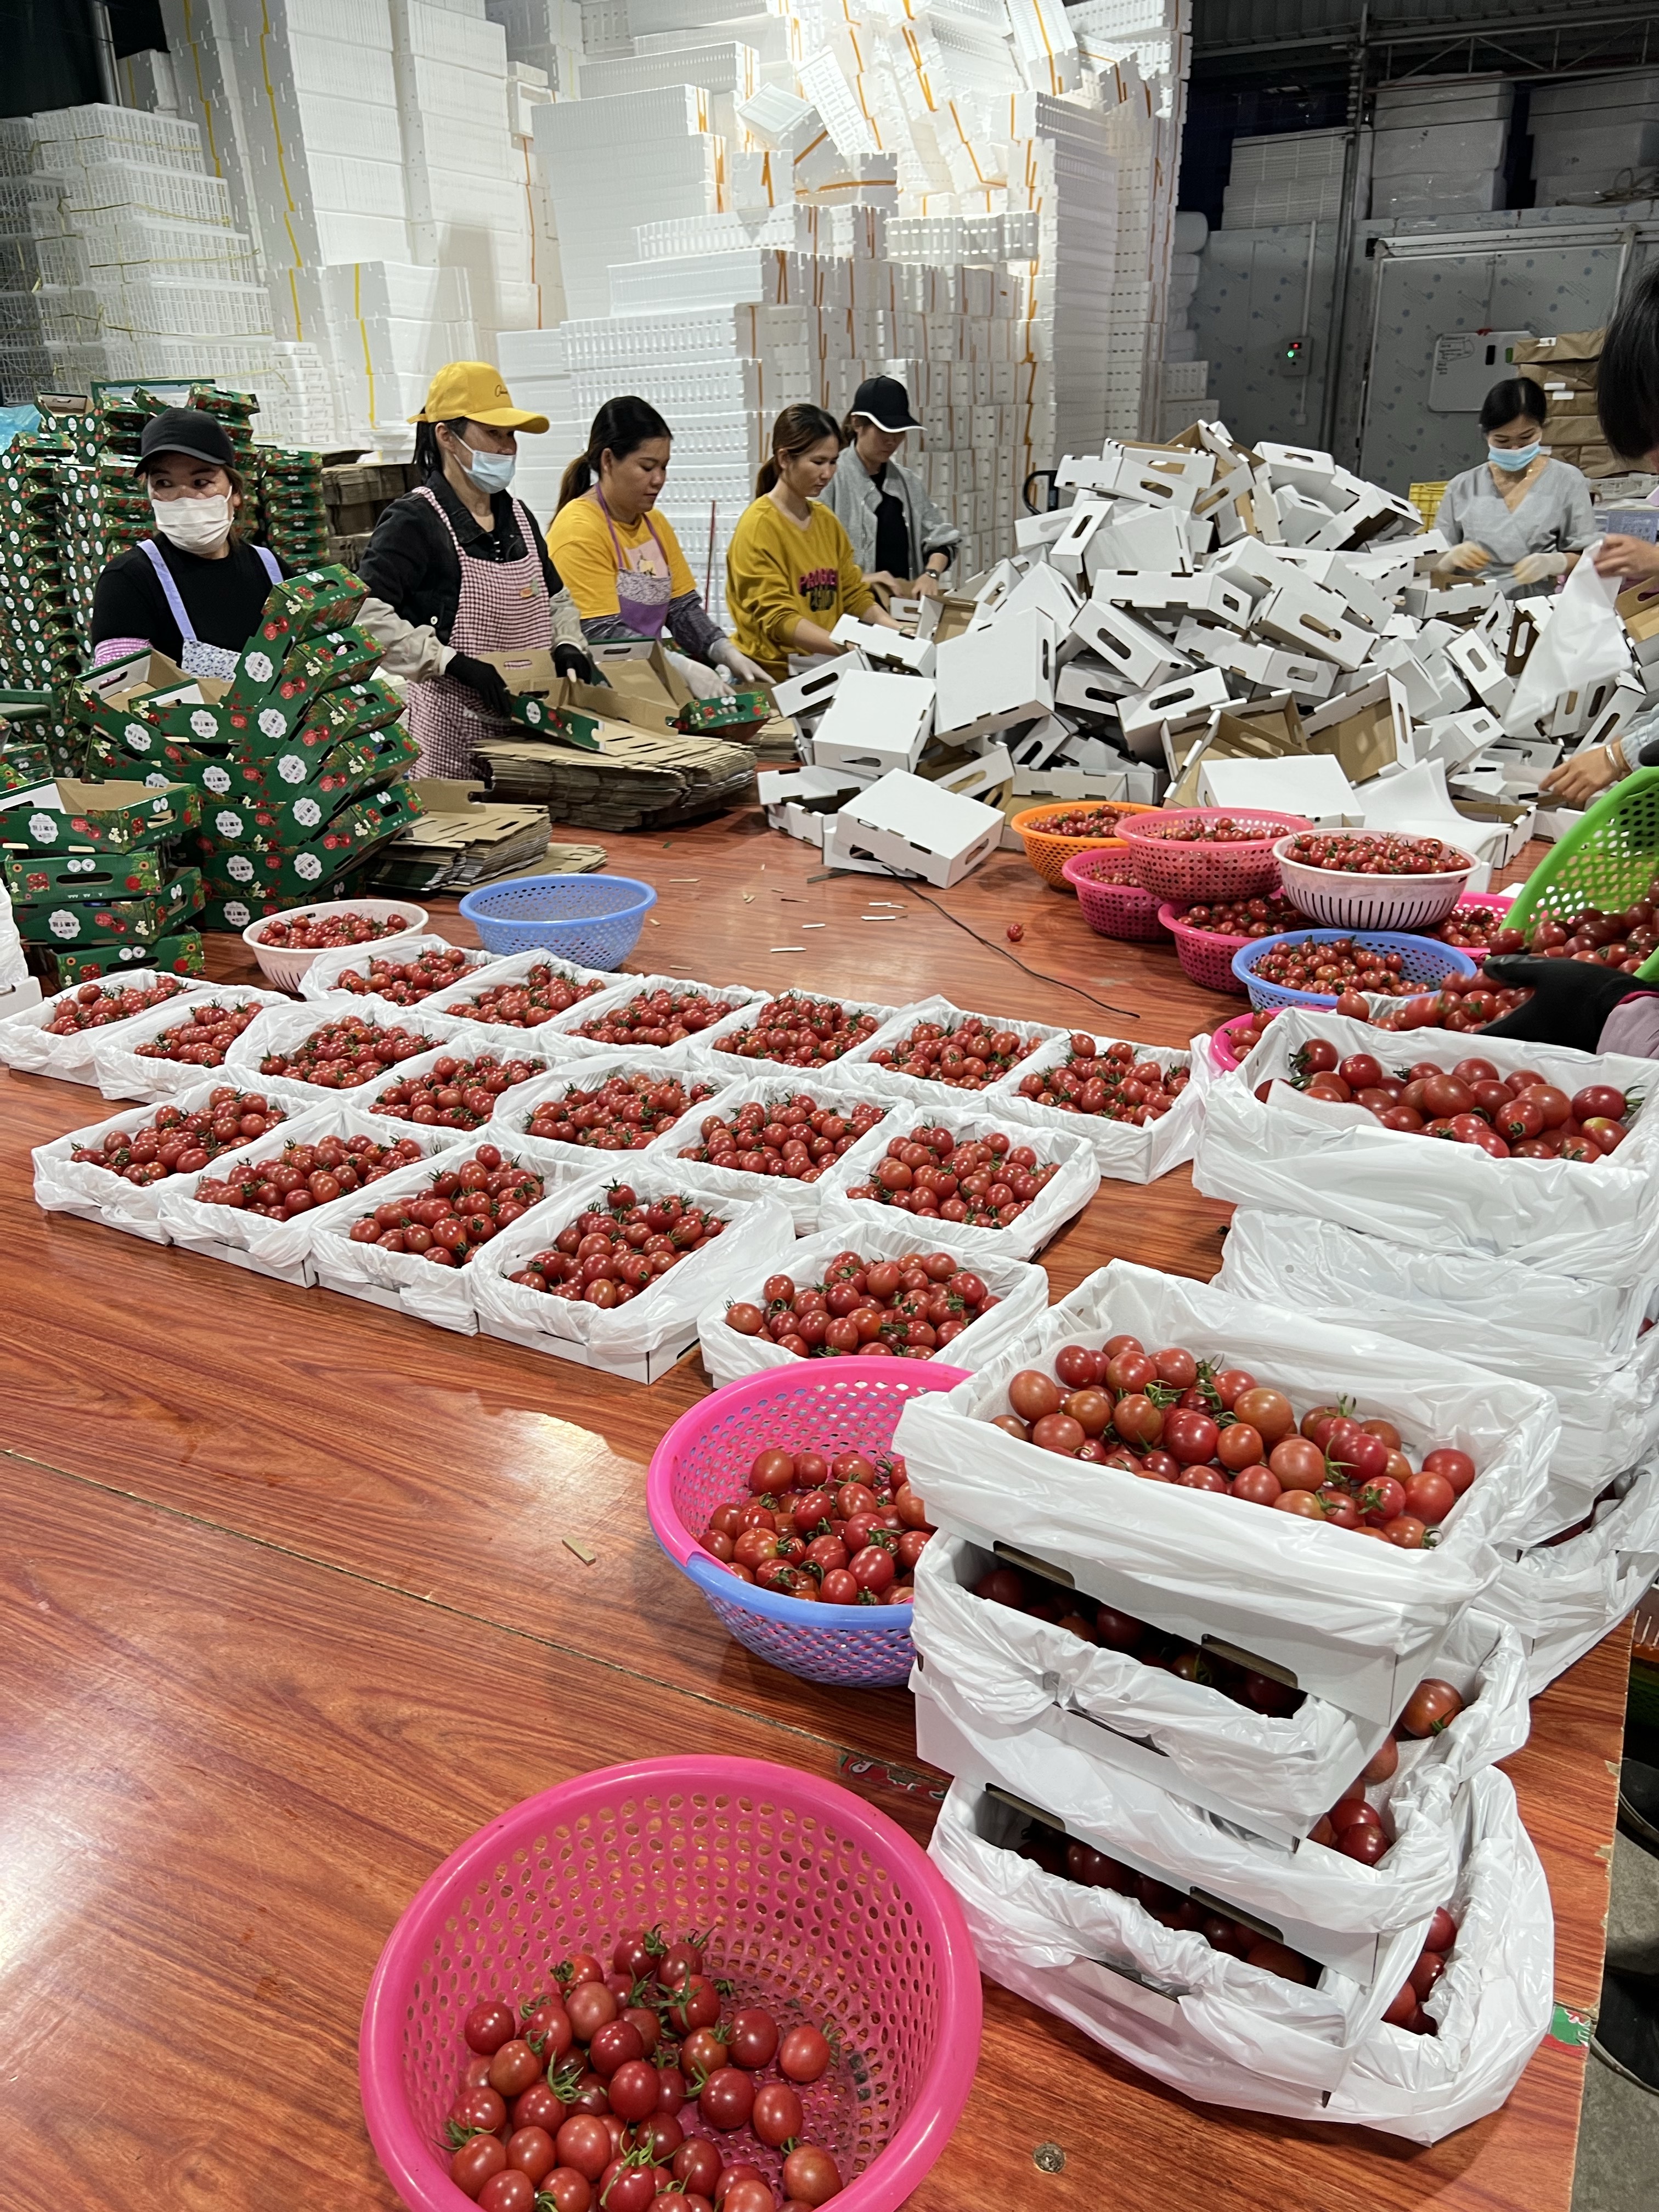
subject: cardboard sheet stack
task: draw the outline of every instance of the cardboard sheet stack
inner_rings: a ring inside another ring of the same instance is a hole
[[[1605,439],[1596,414],[1596,393],[1605,328],[1516,341],[1512,350],[1516,374],[1534,378],[1545,391],[1549,408],[1547,440],[1551,453],[1594,478],[1607,478],[1624,473],[1628,465],[1613,455]]]

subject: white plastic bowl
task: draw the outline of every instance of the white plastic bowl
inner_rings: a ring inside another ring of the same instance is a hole
[[[1412,931],[1435,925],[1452,912],[1462,897],[1478,863],[1471,857],[1462,868],[1432,874],[1401,876],[1373,876],[1364,873],[1328,871],[1300,864],[1286,856],[1295,832],[1277,842],[1274,849],[1285,895],[1314,922],[1322,927],[1380,931]]]
[[[324,902],[261,917],[241,932],[264,976],[277,988],[297,993],[301,978],[321,952],[337,948],[323,946],[299,950],[263,944],[260,934],[276,921],[289,922],[305,917],[355,913],[376,921],[398,918],[404,925],[393,934],[373,939],[359,949],[366,956],[418,933],[428,926],[428,912],[406,902],[364,897]]]

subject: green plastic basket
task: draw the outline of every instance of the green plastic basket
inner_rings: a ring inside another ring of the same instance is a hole
[[[1560,920],[1590,904],[1614,914],[1642,897],[1659,872],[1659,768],[1640,769],[1617,783],[1587,811],[1580,824],[1558,842],[1522,886],[1510,909],[1508,927],[1523,928],[1545,912]],[[1654,954],[1638,972],[1642,981],[1659,979],[1659,953]]]

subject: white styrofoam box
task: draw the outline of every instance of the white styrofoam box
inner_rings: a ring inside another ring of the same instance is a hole
[[[1068,635],[1079,648],[1096,657],[1130,690],[1146,690],[1186,672],[1182,658],[1160,634],[1139,621],[1110,597],[1093,595],[1076,611]],[[1102,583],[1112,584],[1122,580],[1102,577]]]
[[[34,1202],[44,1211],[70,1213],[165,1245],[171,1238],[159,1212],[161,1194],[173,1182],[193,1188],[198,1176],[219,1171],[218,1159],[195,1173],[142,1186],[91,1162],[78,1163],[70,1157],[77,1148],[100,1148],[110,1132],[132,1133],[149,1126],[158,1108],[153,1101],[76,1129],[33,1149],[32,1155]],[[198,1079],[162,1102],[188,1114],[209,1106],[213,1091],[223,1085],[222,1072],[197,1068],[187,1071]],[[291,1103],[267,1093],[268,1102],[288,1118],[277,1125],[285,1140],[300,1112]]]
[[[1054,623],[1037,608],[1028,608],[1009,616],[988,630],[967,632],[937,647],[935,727],[941,735],[987,734],[1053,712],[1057,641]]]
[[[46,1033],[64,1003],[73,1001],[83,986],[75,985],[21,1007],[0,998],[0,1062],[25,1072],[51,1075],[60,1080],[95,1085],[94,1054],[100,1043],[118,1040],[125,1029],[125,1020],[59,1036]],[[206,989],[205,979],[162,975],[153,968],[137,968],[100,978],[102,988],[110,992],[148,990],[164,980],[179,987],[164,1004],[170,1008],[179,1007],[188,994]],[[3,893],[0,893],[0,951],[11,933],[6,921]]]
[[[1200,804],[1238,809],[1261,808],[1300,815],[1323,826],[1344,826],[1358,820],[1362,803],[1334,757],[1328,755],[1295,755],[1265,760],[1206,760],[1200,770]]]
[[[800,1356],[769,1340],[744,1336],[726,1326],[726,1310],[730,1296],[762,1304],[762,1286],[769,1275],[786,1273],[801,1287],[820,1280],[825,1267],[849,1245],[838,1230],[814,1232],[774,1251],[756,1266],[754,1275],[699,1318],[699,1335],[705,1364],[716,1387],[766,1370],[792,1365]],[[1032,1263],[1005,1258],[990,1258],[971,1263],[996,1303],[933,1355],[972,1372],[998,1355],[1047,1306],[1048,1281],[1043,1270]],[[866,1260],[897,1259],[919,1249],[919,1236],[901,1215],[859,1226],[855,1248]]]
[[[842,615],[831,634],[838,642],[856,649],[868,667],[886,667],[915,678],[931,678],[934,672],[936,650],[931,639],[916,638],[876,624],[864,623],[849,615]]]
[[[434,1125],[410,1125],[393,1132],[385,1121],[343,1105],[308,1108],[260,1139],[220,1157],[201,1176],[159,1185],[159,1218],[170,1242],[199,1255],[304,1287],[318,1280],[308,1256],[316,1228],[336,1221],[347,1228],[388,1197],[402,1196],[423,1187],[422,1173],[399,1170],[282,1221],[246,1209],[205,1203],[196,1194],[204,1180],[222,1180],[250,1164],[282,1161],[289,1145],[366,1136],[384,1146],[406,1136],[417,1146],[428,1173],[434,1156],[457,1146],[467,1146],[467,1156],[485,1136],[483,1129],[471,1134]]]
[[[1165,1115],[1142,1126],[1040,1105],[1023,1094],[1024,1082],[1072,1060],[1072,1037],[1068,1036],[1053,1038],[993,1085],[984,1096],[1029,1127],[1074,1133],[1088,1138],[1103,1176],[1123,1182],[1150,1183],[1190,1158],[1196,1144],[1197,1127],[1210,1065],[1207,1054],[1165,1047],[1136,1046],[1137,1062],[1156,1062],[1159,1068],[1197,1071]],[[1099,1052],[1117,1040],[1100,1036],[1093,1040]]]
[[[1373,633],[1349,617],[1345,604],[1337,595],[1292,574],[1255,608],[1255,625],[1261,633],[1299,651],[1352,671],[1362,665],[1376,641]]]
[[[1265,1657],[1267,1672],[1357,1715],[1389,1723],[1395,1718],[1459,1616],[1498,1573],[1503,1547],[1528,1522],[1544,1486],[1559,1422],[1547,1391],[1514,1381],[1495,1399],[1488,1370],[1362,1329],[1115,1261],[1090,1278],[973,1382],[958,1386],[926,1418],[906,1409],[895,1438],[936,1525],[1037,1571],[1200,1646],[1209,1640],[1247,1668]],[[1060,1347],[1127,1332],[1148,1343],[1216,1350],[1309,1404],[1344,1393],[1395,1422],[1413,1457],[1443,1441],[1468,1451],[1480,1472],[1442,1525],[1437,1548],[1409,1554],[1318,1522],[1281,1532],[1256,1509],[1158,1482],[1127,1492],[1136,1475],[1056,1457],[992,1427],[1014,1373],[1030,1365],[1049,1370]]]
[[[101,1031],[94,1049],[92,1078],[106,1097],[161,1101],[192,1088],[209,1077],[258,1088],[258,1066],[233,1066],[228,1054],[223,1073],[196,1065],[141,1056],[136,1048],[152,1042],[185,1020],[193,1008],[207,1004],[232,1009],[252,1004],[266,1010],[292,1008],[294,1000],[281,994],[243,984],[204,984],[179,999],[171,1000],[120,1026],[118,1032]],[[234,1042],[239,1043],[264,1024],[264,1012]]]
[[[1118,711],[1124,740],[1137,750],[1160,744],[1159,732],[1166,726],[1174,731],[1194,727],[1206,721],[1215,709],[1229,708],[1234,702],[1224,671],[1212,665],[1181,675],[1123,700]]]
[[[919,876],[939,888],[950,888],[997,849],[1005,824],[1001,813],[975,799],[963,798],[904,771],[892,771],[846,804],[832,819],[823,848],[828,864],[876,872]]]
[[[1011,1224],[981,1226],[939,1218],[910,1216],[890,1201],[853,1194],[871,1182],[874,1165],[886,1147],[856,1147],[827,1168],[820,1183],[819,1226],[855,1240],[869,1224],[893,1219],[915,1223],[914,1233],[942,1249],[972,1257],[982,1255],[1031,1259],[1088,1203],[1102,1180],[1091,1142],[1075,1132],[1037,1130],[1026,1124],[1030,1146],[1040,1166],[1054,1165],[1057,1171]],[[909,1103],[908,1081],[901,1087],[892,1076],[880,1077],[880,1097],[895,1094],[898,1102],[883,1127],[890,1136],[904,1133],[908,1117],[927,1115],[930,1126],[948,1129],[957,1144],[1002,1133],[1020,1139],[1021,1131],[1006,1129],[996,1109],[982,1110],[983,1094],[965,1094],[960,1104],[942,1105],[933,1097],[924,1107]],[[854,1070],[844,1062],[850,1080]]]
[[[843,676],[829,708],[815,729],[811,741],[813,766],[873,778],[895,769],[913,770],[933,728],[935,687],[932,678],[854,668]]]
[[[563,1227],[588,1208],[603,1206],[609,1175],[601,1174],[559,1193],[522,1217],[468,1264],[471,1291],[480,1332],[540,1352],[647,1382],[655,1380],[696,1341],[698,1316],[736,1292],[737,1284],[751,1277],[756,1262],[791,1238],[792,1225],[787,1208],[770,1196],[761,1201],[722,1199],[717,1212],[729,1224],[720,1237],[690,1254],[626,1306],[611,1310],[538,1292],[508,1279],[531,1254],[551,1243]],[[635,1162],[628,1179],[643,1202],[682,1191],[677,1164]]]
[[[1225,1079],[1208,1093],[1194,1178],[1200,1192],[1272,1211],[1301,1214],[1422,1249],[1492,1255],[1599,1284],[1626,1285],[1659,1279],[1659,1193],[1646,1164],[1659,1139],[1659,1122],[1639,1114],[1618,1154],[1596,1164],[1552,1160],[1496,1161],[1473,1146],[1426,1144],[1381,1127],[1367,1111],[1305,1098],[1288,1085],[1291,1054],[1314,1034],[1330,1039],[1342,1054],[1371,1049],[1376,1033],[1334,1015],[1291,1008],[1278,1016],[1251,1061],[1252,1081],[1274,1085],[1267,1103]],[[1650,1079],[1650,1062],[1486,1036],[1481,1044],[1501,1073],[1530,1067],[1571,1093],[1594,1081],[1640,1092]],[[1464,1055],[1456,1034],[1427,1030],[1412,1032],[1413,1055],[1450,1068]]]
[[[837,659],[816,660],[799,673],[773,687],[774,707],[778,714],[805,720],[826,712],[843,677],[851,670],[864,666],[862,658],[851,652]]]

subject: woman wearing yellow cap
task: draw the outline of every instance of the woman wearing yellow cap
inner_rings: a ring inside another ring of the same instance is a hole
[[[536,519],[510,493],[519,432],[545,433],[547,418],[514,407],[498,369],[483,362],[451,362],[434,375],[416,423],[415,464],[426,481],[383,510],[359,569],[371,592],[356,620],[382,644],[385,672],[409,684],[409,726],[422,747],[416,773],[462,779],[473,774],[473,749],[481,739],[507,733],[510,695],[497,669],[480,655],[525,649],[550,651],[558,674],[593,680],[578,613],[545,550]]]

